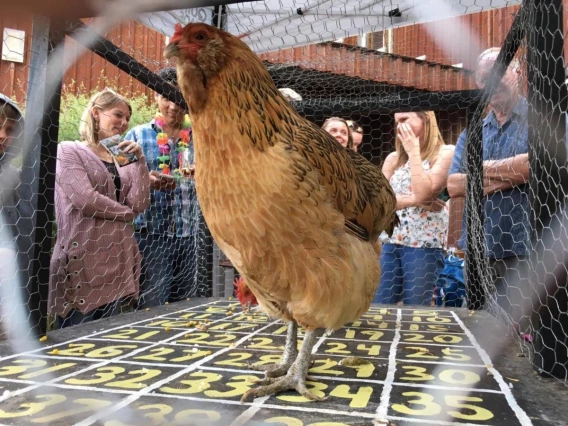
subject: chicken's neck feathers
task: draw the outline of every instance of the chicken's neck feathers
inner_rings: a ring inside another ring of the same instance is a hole
[[[272,147],[280,141],[293,139],[293,130],[298,124],[299,117],[294,109],[284,97],[280,94],[262,63],[258,64],[243,57],[229,62],[219,74],[208,80],[208,87],[204,90],[193,88],[188,96],[190,100],[203,97],[203,108],[196,108],[195,113],[192,109],[192,120],[198,128],[200,121],[206,122],[209,126],[215,122],[214,117],[222,117],[225,126],[231,126],[238,134],[236,139],[239,143],[248,144],[253,148],[262,152]],[[213,129],[208,129],[209,136]]]

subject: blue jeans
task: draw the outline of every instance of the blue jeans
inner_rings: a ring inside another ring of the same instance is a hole
[[[415,248],[394,244],[384,244],[380,260],[381,272],[380,284],[372,303],[395,304],[402,300],[405,305],[429,305],[432,298],[433,289],[439,274],[444,265],[445,250],[438,248]]]
[[[142,271],[140,279],[140,294],[138,302],[138,309],[158,306],[170,302],[184,300],[193,295],[196,287],[197,256],[196,243],[195,239],[191,237],[171,237],[148,233],[135,233],[142,256]]]
[[[89,312],[84,314],[77,310],[71,310],[69,314],[64,318],[57,315],[57,329],[67,328],[68,327],[78,325],[97,320],[110,317],[119,314],[120,307],[122,300],[120,299],[97,308]]]

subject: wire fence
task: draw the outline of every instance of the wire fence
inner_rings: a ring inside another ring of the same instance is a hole
[[[347,1],[342,9],[327,3],[311,14],[303,3],[292,1],[276,10],[272,2],[256,2],[147,14],[118,26],[102,21],[75,22],[56,30],[38,16],[23,24],[29,32],[4,31],[0,80],[0,123],[4,132],[0,159],[3,235],[0,250],[2,325],[6,335],[17,329],[18,309],[37,333],[139,309],[148,309],[194,297],[232,295],[236,270],[214,243],[201,212],[194,177],[196,167],[191,118],[163,52],[176,23],[203,22],[219,26],[241,37],[261,57],[273,80],[301,116],[330,132],[347,149],[352,149],[382,169],[396,193],[400,223],[392,236],[381,235],[381,279],[374,301],[378,303],[486,309],[510,325],[535,367],[566,382],[567,341],[564,201],[566,197],[566,95],[562,1],[524,3],[522,7],[482,8],[449,12],[436,1],[428,7],[442,7],[439,21],[423,5],[397,9],[356,6]],[[15,70],[25,84],[16,90]]]

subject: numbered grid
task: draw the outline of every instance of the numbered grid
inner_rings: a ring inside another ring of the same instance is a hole
[[[249,363],[269,364],[278,362],[285,343],[286,325],[257,312],[245,313],[233,301],[216,301],[165,314],[54,345],[47,345],[36,351],[0,358],[0,391],[13,402],[18,397],[28,410],[0,410],[0,421],[4,424],[17,424],[23,420],[39,423],[62,421],[72,418],[79,424],[158,424],[172,422],[184,425],[184,419],[199,418],[212,424],[245,424],[250,422],[294,424],[308,424],[327,420],[347,424],[372,424],[376,420],[430,424],[530,424],[530,420],[516,403],[508,387],[472,334],[455,313],[447,311],[372,308],[357,321],[331,334],[320,332],[309,373],[313,380],[307,384],[315,394],[329,397],[327,401],[315,403],[307,401],[293,392],[260,398],[251,403],[239,404],[240,398],[262,374],[249,368]],[[302,343],[303,333],[300,329],[297,345]]]

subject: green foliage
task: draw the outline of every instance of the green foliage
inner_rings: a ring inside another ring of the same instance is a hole
[[[67,86],[62,95],[61,102],[60,124],[58,140],[61,141],[77,140],[80,138],[79,133],[80,120],[90,98],[97,90],[88,93],[84,86],[80,86],[75,90],[73,83]],[[153,99],[150,100],[145,94],[135,94],[129,98],[133,110],[129,125],[129,128],[151,121],[155,114],[156,108],[153,104]],[[112,88],[119,93],[121,93],[119,88]]]

